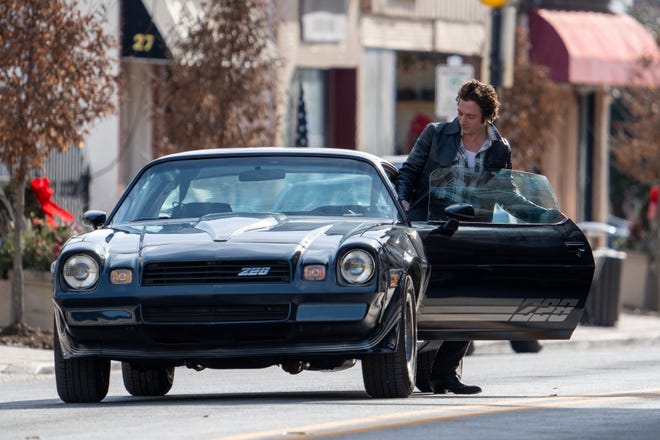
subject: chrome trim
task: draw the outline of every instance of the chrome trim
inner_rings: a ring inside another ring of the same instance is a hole
[[[137,324],[136,311],[136,307],[118,307],[116,308],[91,308],[66,310],[66,320],[69,325],[84,326],[113,325]]]

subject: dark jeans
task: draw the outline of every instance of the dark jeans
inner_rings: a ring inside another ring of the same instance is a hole
[[[439,379],[440,377],[450,375],[456,375],[460,378],[461,375],[459,370],[462,360],[468,349],[471,341],[444,341],[438,350],[435,357],[432,369],[431,378],[433,380]]]

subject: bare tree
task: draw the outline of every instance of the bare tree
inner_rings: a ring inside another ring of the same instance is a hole
[[[620,89],[620,102],[626,110],[623,121],[615,126],[615,134],[613,138],[614,151],[617,167],[620,171],[635,180],[648,185],[660,183],[660,151],[657,147],[657,142],[660,137],[660,84],[656,83],[640,87],[631,87]],[[660,44],[660,0],[638,0],[631,11],[632,15],[643,24],[656,37],[656,42]],[[656,52],[655,57],[646,57],[639,60],[637,71],[641,78],[646,71],[660,71],[660,61]]]
[[[625,108],[623,120],[614,124],[614,134],[611,141],[616,167],[619,171],[630,178],[632,182],[637,182],[648,188],[660,184],[660,150],[657,143],[660,137],[660,79],[656,75],[654,84],[638,87],[629,87],[618,90],[621,107]],[[652,262],[652,269],[655,273],[656,290],[660,289],[660,215],[652,209],[645,212],[640,212],[641,223],[647,223],[649,231],[648,240],[642,247],[648,249]],[[656,43],[660,43],[660,0],[637,0],[630,13],[643,24],[656,37]],[[640,77],[649,78],[648,72],[660,72],[660,61],[656,52],[655,56],[639,59],[638,70]],[[648,204],[658,203],[651,200],[649,195]]]
[[[107,52],[115,44],[112,38],[104,33],[102,23],[103,9],[87,14],[82,13],[77,1],[55,0],[0,0],[0,158],[9,170],[13,190],[11,208],[14,221],[13,250],[21,249],[21,236],[23,229],[24,196],[25,186],[31,171],[40,168],[49,151],[81,147],[88,124],[113,110],[111,98],[115,85]],[[22,253],[15,250],[13,257],[13,273],[11,316],[13,324],[23,320],[22,288],[23,284]]]
[[[660,150],[657,145],[660,138],[660,87],[641,87],[626,90],[619,96],[628,113],[624,121],[616,124],[612,143],[618,169],[635,180],[648,185],[660,183]]]
[[[558,141],[559,128],[565,113],[559,86],[550,79],[549,68],[531,62],[528,57],[530,46],[526,26],[518,25],[516,31],[516,52],[514,64],[514,83],[512,88],[502,90],[500,94],[502,106],[497,126],[512,144],[512,160],[514,168],[543,173],[542,164],[545,151]]]
[[[270,3],[265,0],[217,0],[204,2],[202,15],[188,18],[190,33],[173,52],[175,59],[168,82],[167,112],[164,116],[166,151],[157,152],[181,151],[187,149],[244,146],[265,146],[273,144],[278,127],[275,101],[278,60],[274,35],[275,29]]]
[[[630,178],[632,182],[637,182],[647,189],[647,202],[641,206],[657,204],[657,200],[652,200],[649,189],[660,184],[660,150],[657,143],[660,138],[660,87],[629,88],[621,92],[620,99],[627,112],[625,119],[615,125],[615,133],[612,139],[613,151],[615,159],[615,165],[619,171]],[[651,269],[654,274],[655,284],[654,289],[660,289],[660,216],[657,209],[648,209],[638,213],[639,220],[633,223],[638,234],[635,238],[643,238],[645,242],[637,244],[643,249],[647,249],[652,263]]]
[[[660,0],[635,0],[629,12],[631,16],[635,17],[639,21],[643,24],[656,39],[657,42],[660,37]]]

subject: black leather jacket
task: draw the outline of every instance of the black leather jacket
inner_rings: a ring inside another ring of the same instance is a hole
[[[429,124],[420,135],[406,161],[401,168],[396,184],[399,200],[408,201],[411,205],[409,219],[426,219],[426,206],[421,202],[426,199],[429,188],[429,177],[431,172],[440,167],[447,167],[452,165],[460,146],[461,138],[460,126],[457,118],[450,122]],[[486,151],[485,168],[489,170],[511,169],[511,150],[508,142],[497,133],[499,139],[493,142],[490,148]]]

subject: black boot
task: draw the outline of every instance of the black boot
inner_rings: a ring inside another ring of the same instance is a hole
[[[445,394],[449,391],[455,394],[477,394],[482,392],[482,390],[479,386],[471,385],[467,385],[461,381],[457,375],[448,375],[432,381],[431,386],[434,394]]]

